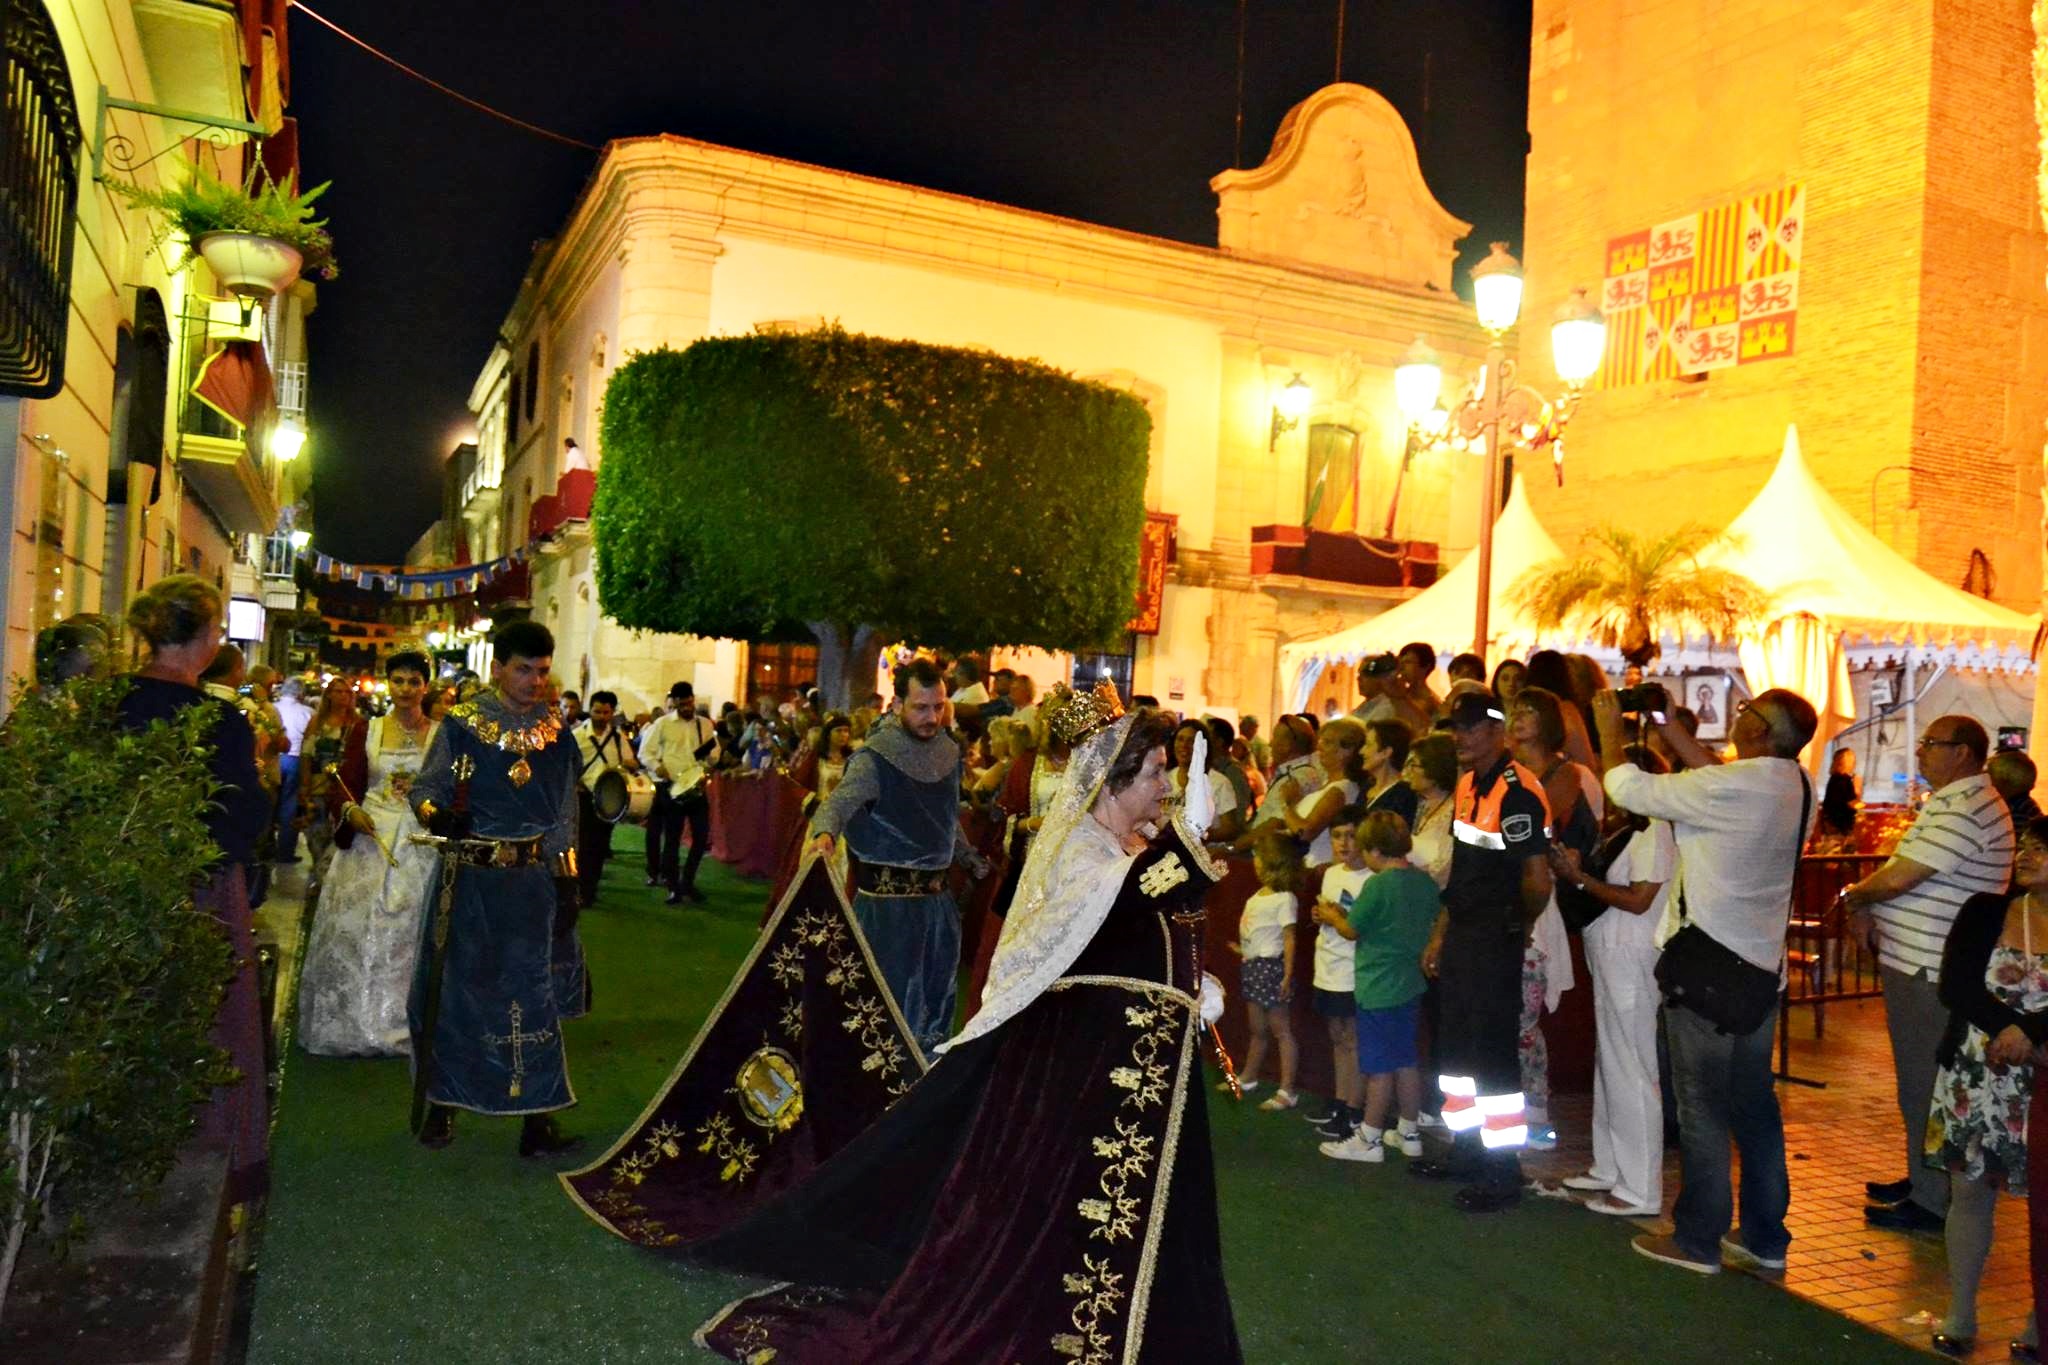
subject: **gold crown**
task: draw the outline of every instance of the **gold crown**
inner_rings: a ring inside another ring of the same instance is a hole
[[[1124,707],[1114,685],[1103,678],[1091,691],[1078,693],[1063,688],[1054,698],[1048,724],[1053,734],[1071,746],[1076,745],[1100,729],[1124,716]]]

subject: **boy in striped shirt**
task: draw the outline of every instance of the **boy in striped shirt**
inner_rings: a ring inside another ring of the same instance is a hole
[[[1841,893],[1858,937],[1877,952],[1907,1151],[1907,1178],[1892,1182],[1869,1181],[1866,1218],[1873,1226],[1903,1230],[1933,1230],[1943,1225],[1948,1195],[1947,1174],[1927,1168],[1919,1158],[1936,1074],[1935,1053],[1949,1016],[1937,997],[1942,953],[1951,926],[1963,902],[1974,894],[2007,890],[2016,840],[2006,805],[1984,771],[1990,744],[1984,726],[1968,716],[1948,715],[1929,722],[1916,747],[1918,767],[1934,792],[1885,865]]]

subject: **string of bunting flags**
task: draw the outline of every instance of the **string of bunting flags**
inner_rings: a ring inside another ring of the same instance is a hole
[[[311,552],[302,555],[316,577],[329,581],[350,583],[361,589],[391,593],[399,601],[428,601],[472,595],[499,577],[528,561],[528,551],[524,547],[487,562],[428,572],[406,572],[391,566],[362,566],[334,559],[329,555]]]

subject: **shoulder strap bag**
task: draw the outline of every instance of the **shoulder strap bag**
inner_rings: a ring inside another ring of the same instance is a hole
[[[1688,1009],[1714,1025],[1718,1034],[1747,1035],[1762,1025],[1781,995],[1780,973],[1757,967],[1716,940],[1688,918],[1682,881],[1678,892],[1681,927],[1665,944],[1654,971],[1665,1005]],[[1801,768],[1802,809],[1793,844],[1792,858],[1795,879],[1799,856],[1804,848],[1813,795],[1810,782]],[[1789,922],[1791,897],[1788,892],[1786,912]]]

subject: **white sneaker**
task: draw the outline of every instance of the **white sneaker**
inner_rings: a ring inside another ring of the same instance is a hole
[[[1404,1157],[1419,1158],[1424,1155],[1424,1147],[1419,1131],[1414,1132],[1400,1132],[1396,1134],[1399,1150]]]
[[[1355,1132],[1341,1141],[1321,1143],[1318,1149],[1322,1155],[1338,1160],[1377,1164],[1384,1162],[1385,1152],[1384,1139],[1366,1139],[1361,1133]]]
[[[1424,1112],[1419,1115],[1417,1122],[1420,1129],[1442,1129],[1446,1126],[1438,1114]]]

